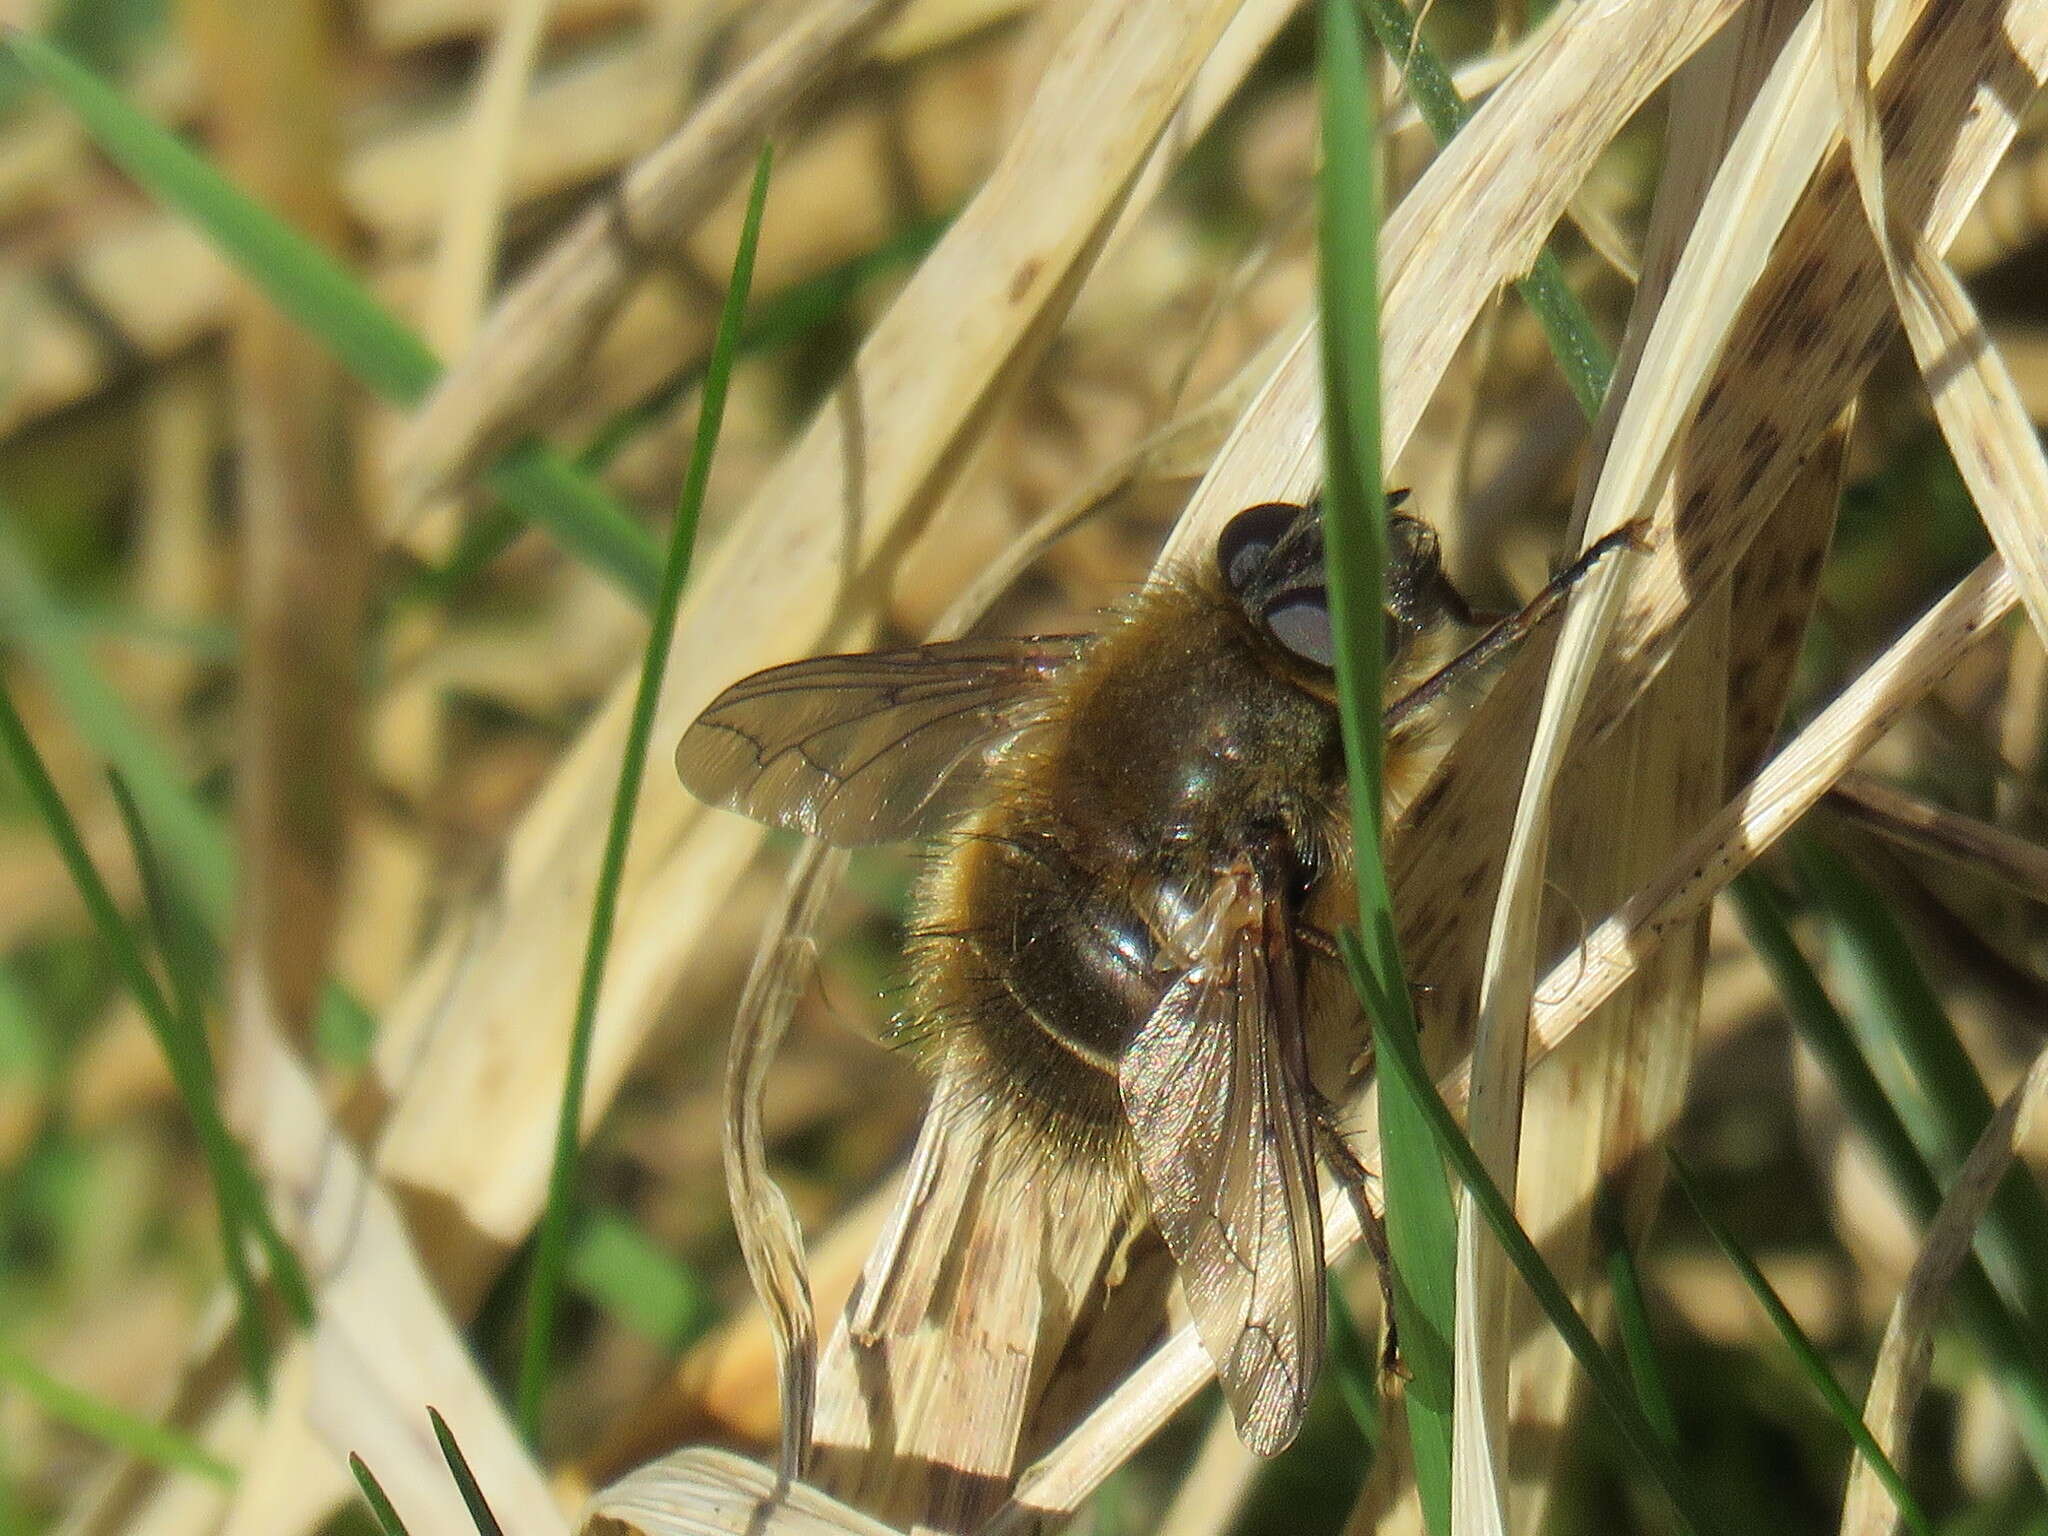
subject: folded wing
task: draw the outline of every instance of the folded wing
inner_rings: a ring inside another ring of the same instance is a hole
[[[1156,1222],[1175,1261],[1191,1313],[1248,1449],[1272,1455],[1293,1441],[1321,1364],[1325,1329],[1324,1256],[1315,1176],[1313,1127],[1303,1078],[1302,1019],[1282,904],[1254,886],[1247,899],[1227,898],[1224,919],[1205,922],[1194,965],[1172,986],[1122,1058],[1119,1088]],[[1225,877],[1241,890],[1249,878],[1241,871]]]

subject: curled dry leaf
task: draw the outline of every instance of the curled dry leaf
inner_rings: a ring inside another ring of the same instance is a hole
[[[1596,927],[1580,950],[1558,963],[1538,989],[1532,1027],[1532,1051],[1549,1052],[1634,972],[1640,956],[1651,951],[1674,926],[1703,911],[1714,895],[1789,829],[1905,711],[1943,679],[1965,651],[1983,638],[2018,603],[2017,587],[1995,555],[1949,592],[1769,763],[1736,799],[1695,835],[1662,874]]]
[[[731,1452],[694,1447],[663,1458],[633,1472],[593,1497],[578,1530],[580,1536],[732,1536],[743,1531],[755,1536],[901,1536],[891,1528],[839,1502],[814,1487],[776,1475]]]
[[[1884,148],[1871,80],[1871,0],[1827,0],[1824,10],[1839,102],[1844,112],[1857,188],[1911,347],[1933,404],[1937,421],[1995,545],[2012,571],[2037,635],[2048,636],[2048,532],[2044,532],[2041,509],[2048,508],[2048,466],[2019,389],[1966,292],[1921,225],[1893,215],[1888,205]],[[2011,25],[2025,26],[2024,7],[2014,7]]]
[[[815,932],[819,915],[845,866],[845,853],[812,841],[791,866],[780,905],[767,924],[771,940],[761,948],[741,998],[729,1047],[722,1135],[728,1197],[738,1241],[757,1297],[767,1310],[777,1346],[782,1414],[779,1474],[792,1480],[804,1474],[810,1444],[817,1368],[817,1328],[800,1227],[787,1199],[768,1173],[763,1125],[764,1100],[773,1058],[785,1036],[815,960]]]

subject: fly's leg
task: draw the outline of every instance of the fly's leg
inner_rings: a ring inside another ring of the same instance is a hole
[[[1392,1265],[1383,1217],[1368,1191],[1377,1181],[1352,1150],[1335,1123],[1335,1108],[1319,1093],[1312,1097],[1317,1140],[1325,1159],[1350,1196],[1359,1219],[1364,1241],[1374,1260],[1383,1303],[1384,1324],[1380,1354],[1380,1369],[1389,1375],[1406,1376],[1405,1368],[1400,1364],[1394,1306]]]
[[[1520,611],[1501,617],[1463,651],[1385,710],[1384,727],[1389,733],[1424,712],[1429,705],[1509,651],[1554,614],[1571,592],[1611,555],[1623,549],[1646,550],[1647,519],[1635,519],[1597,540],[1548,582]]]

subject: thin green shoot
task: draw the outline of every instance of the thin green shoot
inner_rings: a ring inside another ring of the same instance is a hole
[[[1353,0],[1322,0],[1320,62],[1324,159],[1320,180],[1319,259],[1328,464],[1322,516],[1341,728],[1349,776],[1364,964],[1353,972],[1375,1030],[1416,1027],[1398,946],[1381,843],[1384,564],[1386,556],[1386,512],[1382,484],[1377,243],[1380,220],[1377,121],[1369,88],[1365,46]],[[1407,1093],[1383,1074],[1379,1080],[1384,1185],[1397,1326],[1410,1379],[1404,1400],[1425,1522],[1437,1534],[1450,1530],[1452,1373],[1456,1216],[1441,1158]]]
[[[205,1070],[208,1101],[214,1101],[214,1074],[204,1015],[205,979],[190,951],[185,925],[146,830],[139,807],[119,770],[109,770],[109,780],[126,832],[170,987],[171,1012],[188,1049]],[[247,1378],[259,1397],[266,1396],[270,1379],[270,1355],[262,1296],[243,1245],[247,1215],[238,1202],[223,1201],[220,1206],[224,1263],[237,1301],[237,1336]]]
[[[1676,1414],[1655,1343],[1639,1272],[1629,1245],[1625,1221],[1610,1194],[1602,1191],[1596,1209],[1596,1229],[1606,1252],[1606,1266],[1623,1355],[1642,1410],[1666,1446],[1675,1450],[1679,1443]]]
[[[1816,1057],[1908,1215],[1923,1226],[1934,1218],[1942,1199],[1940,1184],[1921,1156],[1903,1120],[1859,1048],[1853,1030],[1834,1005],[1794,939],[1786,919],[1783,899],[1754,869],[1736,878],[1728,891],[1750,943],[1763,962],[1800,1039]],[[2048,1486],[2048,1363],[2035,1336],[2021,1322],[1992,1283],[1979,1255],[1973,1251],[1958,1270],[1951,1293],[1960,1321],[1998,1383],[2038,1479]]]
[[[1893,1462],[1878,1445],[1857,1408],[1766,1277],[1716,1215],[1692,1170],[1676,1151],[1667,1147],[1666,1156],[1676,1181],[1710,1235],[1736,1269],[1769,1318],[1798,1365],[1888,1491],[1904,1523],[1918,1536],[1932,1536],[1933,1528]]]
[[[410,1536],[384,1490],[360,1455],[352,1452],[348,1459],[351,1472],[384,1536]]]
[[[1396,1077],[1420,1107],[1441,1154],[1448,1161],[1548,1319],[1570,1349],[1592,1387],[1594,1400],[1647,1472],[1663,1488],[1683,1528],[1701,1534],[1713,1530],[1698,1494],[1641,1406],[1626,1375],[1601,1346],[1524,1230],[1429,1077],[1415,1032],[1397,1025],[1376,1032],[1381,1047],[1376,1061],[1381,1074]],[[1355,980],[1364,971],[1365,959],[1356,936],[1347,931],[1338,937]]]
[[[1612,375],[1612,360],[1586,312],[1565,281],[1561,261],[1546,244],[1528,275],[1514,285],[1539,321],[1574,398],[1589,419],[1597,413]],[[1362,0],[1366,17],[1386,55],[1400,65],[1409,97],[1440,146],[1449,142],[1472,115],[1445,65],[1419,31],[1403,0]]]
[[[928,254],[956,217],[947,213],[912,221],[883,242],[765,299],[746,323],[736,350],[740,358],[797,342],[837,317],[868,282],[889,271],[914,264]],[[584,473],[595,474],[607,467],[627,442],[677,409],[688,392],[702,380],[703,367],[687,367],[662,388],[608,422],[574,458]]]
[[[1823,913],[1854,1004],[1848,1017],[1863,1039],[1865,1051],[1928,1162],[1944,1175],[1958,1169],[1993,1114],[1992,1099],[1914,952],[1913,944],[1879,895],[1848,861],[1812,835],[1799,833],[1789,845],[1802,880]],[[2048,1325],[2048,1278],[2039,1256],[2048,1250],[2048,1200],[2030,1171],[2017,1162],[1995,1193],[1978,1238],[1994,1280],[2036,1330]]]
[[[22,522],[12,510],[0,504],[0,628],[36,666],[78,730],[100,756],[122,773],[141,806],[154,841],[166,853],[168,868],[217,931],[224,931],[233,909],[233,855],[230,841],[219,821],[190,793],[174,760],[152,738],[96,668],[86,648],[79,623],[48,589],[15,531]]]
[[[428,1412],[436,1440],[448,1469],[455,1481],[479,1536],[503,1536],[502,1528],[493,1513],[468,1463],[444,1418],[437,1409],[430,1406]]]
[[[170,1470],[190,1473],[227,1488],[236,1481],[234,1470],[208,1450],[175,1431],[136,1416],[50,1377],[7,1344],[0,1342],[0,1382],[17,1388],[49,1417],[150,1464]]]
[[[542,1217],[528,1299],[517,1399],[517,1419],[530,1440],[536,1437],[569,1238],[579,1137],[592,1033],[645,759],[682,590],[687,577],[747,298],[772,160],[771,148],[764,146],[757,166],[735,264],[707,371],[695,442],[680,498],[649,635],[600,867],[557,1126],[547,1204]]]
[[[140,806],[126,778],[117,767],[108,768],[107,777],[135,860],[145,904],[168,981],[173,1009],[202,1050],[206,1050],[205,1015],[208,998],[216,994],[217,958],[203,924],[169,879],[151,839]]]
[[[14,516],[0,504],[0,628],[34,664],[81,736],[125,779],[169,877],[216,942],[233,920],[235,872],[231,841],[219,818],[191,792],[174,760],[158,744],[95,667],[85,645],[87,626],[49,591],[13,533]],[[359,1001],[330,981],[321,994],[318,1027],[323,1048],[347,1042],[329,1057],[341,1065],[361,1060],[375,1023]]]
[[[172,1071],[173,1079],[195,1125],[220,1208],[224,1243],[233,1246],[238,1228],[253,1233],[270,1266],[273,1282],[295,1318],[304,1326],[313,1318],[311,1294],[297,1260],[276,1230],[255,1177],[221,1119],[214,1091],[213,1069],[203,1036],[184,1028],[147,967],[133,935],[91,859],[75,823],[56,788],[6,688],[0,684],[0,744],[53,839],[116,970],[142,1010]]]

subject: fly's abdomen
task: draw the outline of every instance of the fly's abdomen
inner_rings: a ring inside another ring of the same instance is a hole
[[[911,949],[916,1020],[939,1046],[980,1076],[987,1093],[1026,1115],[1067,1150],[1100,1152],[1123,1135],[1123,1120],[1116,1079],[1118,1061],[1131,1035],[1157,1005],[1166,980],[1154,966],[1154,940],[1124,894],[1123,882],[1095,874],[1043,827],[1011,815],[998,827],[977,817],[958,832],[958,844],[927,884]]]

